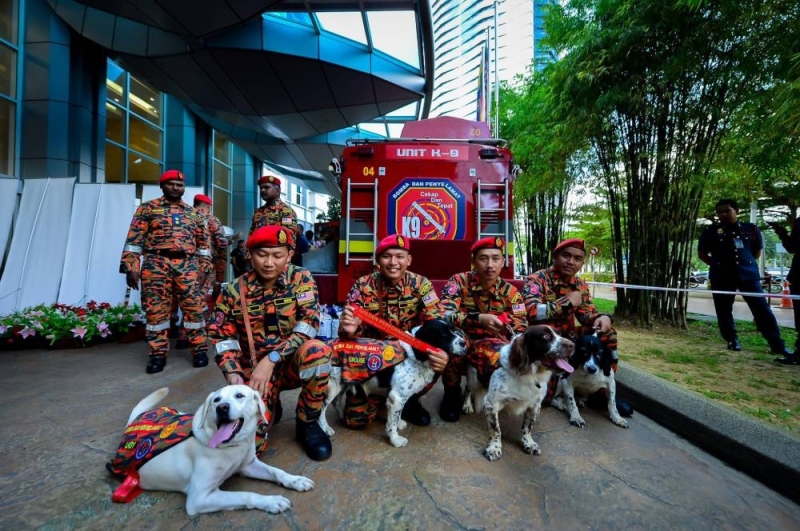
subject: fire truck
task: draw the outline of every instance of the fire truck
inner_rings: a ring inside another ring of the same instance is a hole
[[[514,275],[513,240],[513,183],[518,171],[505,141],[491,138],[487,124],[450,117],[442,117],[406,123],[400,138],[349,140],[339,160],[333,163],[342,191],[335,296],[337,302],[344,301],[355,279],[372,272],[375,264],[374,253],[378,241],[390,234],[401,234],[409,238],[413,260],[411,270],[428,278],[439,288],[454,273],[469,270],[471,265],[470,246],[478,239],[491,236],[504,238],[507,242],[504,267],[500,276],[512,280]]]

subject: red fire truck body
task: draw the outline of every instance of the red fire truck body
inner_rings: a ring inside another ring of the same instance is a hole
[[[355,279],[374,271],[373,253],[378,241],[390,234],[401,234],[409,238],[413,260],[411,270],[434,281],[444,281],[455,273],[470,270],[470,247],[477,239],[491,236],[504,238],[508,243],[502,277],[512,279],[514,274],[512,212],[514,160],[504,141],[490,138],[487,124],[447,117],[407,123],[400,139],[350,140],[340,159],[342,196],[336,296],[337,301],[344,301]]]

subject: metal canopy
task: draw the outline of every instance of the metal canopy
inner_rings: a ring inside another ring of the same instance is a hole
[[[390,122],[426,117],[432,88],[432,30],[428,0],[229,0],[225,3],[212,0],[47,0],[56,13],[81,35],[107,48],[111,57],[158,89],[184,100],[202,119],[259,158],[303,179],[314,190],[338,191],[327,171],[331,158],[339,155],[345,137],[366,138],[375,136],[356,124],[376,122],[388,130]],[[418,61],[405,62],[375,48],[369,25],[369,11],[412,11]],[[364,27],[363,43],[326,30],[314,13],[318,12],[360,11]],[[409,115],[397,115],[399,109],[415,111]]]

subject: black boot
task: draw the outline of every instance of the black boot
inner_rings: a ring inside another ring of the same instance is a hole
[[[188,339],[177,339],[176,342],[175,346],[175,350],[184,350],[189,348],[190,344]]]
[[[588,396],[586,400],[586,406],[592,409],[600,411],[606,411],[608,408],[608,399],[605,389],[601,389],[596,392]],[[633,406],[627,401],[616,397],[615,403],[619,414],[623,417],[631,417],[633,414]]]
[[[283,408],[279,399],[274,408],[271,425],[273,426],[279,423],[282,417],[283,413]]]
[[[447,422],[456,422],[459,420],[462,406],[462,395],[460,386],[445,386],[444,391],[444,395],[440,407],[439,414],[442,419]]]
[[[417,426],[428,426],[431,421],[430,413],[422,406],[419,395],[413,395],[406,403],[401,414],[401,418]]]
[[[331,456],[332,450],[331,442],[328,436],[319,426],[316,420],[309,422],[304,422],[297,418],[296,427],[296,440],[300,443],[308,457],[314,460],[319,461],[326,460]]]
[[[739,339],[738,338],[734,338],[734,339],[728,342],[727,345],[728,350],[737,351],[741,351],[741,344]]]
[[[166,364],[166,357],[162,355],[154,355],[150,356],[148,364],[146,367],[146,373],[150,374],[157,373],[163,371]]]
[[[193,367],[198,368],[206,367],[208,364],[208,358],[206,352],[200,352],[193,355]]]
[[[800,347],[792,353],[786,353],[783,357],[774,359],[775,362],[786,365],[800,365]]]

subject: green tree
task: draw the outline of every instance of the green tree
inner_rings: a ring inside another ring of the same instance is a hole
[[[692,264],[696,223],[705,186],[714,178],[714,162],[733,117],[745,108],[756,92],[771,82],[788,38],[794,31],[798,7],[782,2],[791,12],[777,17],[761,0],[729,0],[686,2],[671,0],[576,0],[552,8],[546,24],[551,44],[564,56],[553,69],[551,90],[557,110],[554,114],[560,126],[580,131],[591,147],[599,171],[594,175],[607,191],[612,221],[617,278],[623,281],[623,258],[628,257],[627,282],[644,285],[674,287],[681,286]],[[618,290],[618,311],[646,325],[658,317],[684,325],[686,300],[683,293]]]

